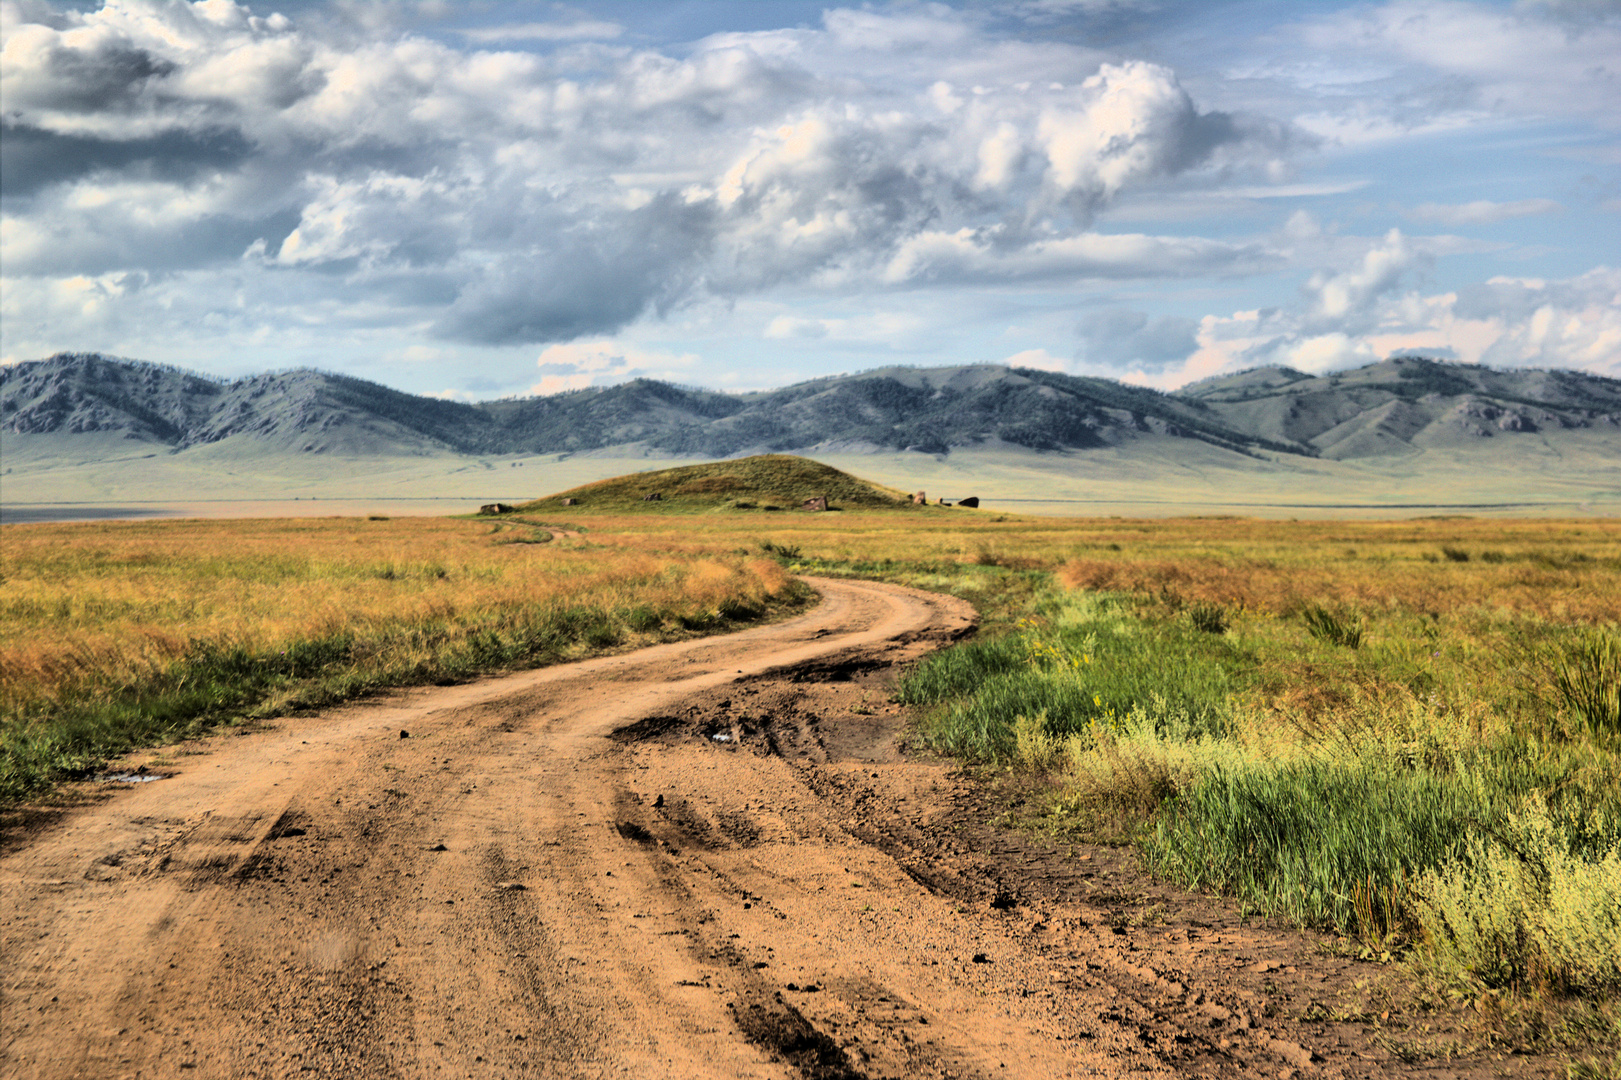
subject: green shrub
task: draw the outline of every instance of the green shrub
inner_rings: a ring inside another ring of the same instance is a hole
[[[1491,814],[1478,786],[1467,778],[1411,769],[1403,763],[1358,756],[1337,760],[1304,760],[1274,768],[1259,760],[1238,767],[1217,765],[1166,806],[1143,844],[1145,859],[1156,872],[1194,888],[1212,888],[1238,895],[1268,914],[1280,915],[1301,924],[1378,938],[1396,928],[1390,921],[1403,908],[1409,884],[1418,873],[1457,856],[1473,823]]]
[[[1156,701],[1191,718],[1203,734],[1224,730],[1229,716],[1230,678],[1218,652],[1222,645],[1176,621],[1151,626],[1119,611],[1116,600],[1091,594],[1057,606],[1046,623],[1023,622],[1019,633],[956,647],[927,657],[902,682],[899,696],[903,703],[938,706],[923,721],[922,734],[934,748],[978,760],[1007,762],[1019,759],[1015,726],[1020,717],[1042,716],[1046,731],[1057,739],[1088,732],[1094,725],[1115,726]]]

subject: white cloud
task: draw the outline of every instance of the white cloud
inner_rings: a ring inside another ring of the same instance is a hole
[[[543,372],[541,379],[530,387],[530,393],[546,395],[597,385],[603,385],[640,375],[664,378],[676,377],[682,370],[691,368],[700,359],[692,353],[679,354],[645,349],[607,338],[590,340],[579,340],[550,346],[540,353],[535,365]]]
[[[1377,104],[1358,98],[1302,122],[1310,130],[1351,142],[1408,132],[1432,130],[1506,116],[1550,116],[1578,118],[1612,128],[1621,126],[1621,24],[1612,5],[1581,4],[1593,17],[1580,19],[1566,17],[1571,5],[1524,4],[1513,7],[1460,0],[1396,0],[1390,3],[1352,6],[1305,22],[1299,34],[1306,47],[1337,58],[1342,67],[1366,56],[1391,69],[1385,79],[1402,90]]]
[[[1173,386],[1223,371],[1265,364],[1280,364],[1316,373],[1356,366],[1405,350],[1444,356],[1468,363],[1578,369],[1614,377],[1621,376],[1621,270],[1601,266],[1580,276],[1556,281],[1499,277],[1467,290],[1426,295],[1417,292],[1369,294],[1356,319],[1339,328],[1325,327],[1318,312],[1274,309],[1204,317],[1197,333],[1199,348],[1180,368],[1168,369],[1162,384]]]
[[[1357,341],[1342,333],[1336,332],[1292,342],[1274,351],[1274,362],[1314,374],[1363,365],[1381,359],[1366,342]]]
[[[1375,301],[1396,287],[1403,272],[1419,257],[1398,229],[1391,229],[1382,242],[1370,246],[1357,265],[1340,272],[1319,271],[1306,283],[1305,290],[1311,302],[1309,317],[1314,323],[1332,325],[1359,322],[1371,309]]]
[[[1456,205],[1425,203],[1413,209],[1410,216],[1418,220],[1432,222],[1453,227],[1494,223],[1515,218],[1557,212],[1564,208],[1556,200],[1536,198],[1503,203],[1480,200]]]
[[[783,315],[773,318],[764,331],[763,336],[768,339],[784,340],[789,339],[812,339],[825,338],[828,332],[828,320],[812,319]]]
[[[734,298],[785,284],[817,288],[1096,276],[1162,276],[1254,266],[1257,251],[1189,238],[1105,237],[1087,231],[1096,213],[1124,193],[1196,169],[1229,169],[1282,152],[1275,129],[1200,110],[1169,68],[1136,60],[1105,64],[1083,48],[987,38],[980,17],[937,5],[827,11],[820,29],[715,36],[677,58],[655,50],[568,44],[615,28],[562,8],[556,20],[467,30],[470,41],[550,40],[556,54],[464,50],[394,30],[357,37],[318,20],[304,25],[218,0],[207,5],[116,3],[85,13],[6,6],[3,74],[9,159],[19,161],[29,200],[9,202],[0,250],[10,273],[64,276],[150,269],[207,275],[228,260],[264,278],[264,296],[321,295],[327,322],[348,310],[374,322],[386,306],[414,325],[430,310],[433,333],[463,342],[504,345],[602,335],[705,296]],[[1032,59],[1068,78],[1029,83]]]
[[[1021,351],[1005,358],[1000,362],[1010,367],[1034,369],[1057,372],[1068,372],[1072,365],[1062,358],[1053,356],[1044,349],[1038,348]]]
[[[567,41],[618,38],[625,29],[621,24],[600,20],[580,19],[572,22],[531,22],[458,30],[459,34],[471,41],[486,44],[508,41]]]
[[[954,233],[924,232],[904,242],[884,270],[883,279],[889,283],[1173,278],[1215,273],[1250,273],[1279,266],[1281,257],[1255,243],[1236,244],[1195,237],[1162,237],[1145,235],[1084,233],[1066,238],[1038,241],[1022,246],[1001,246],[997,232],[963,229]]]

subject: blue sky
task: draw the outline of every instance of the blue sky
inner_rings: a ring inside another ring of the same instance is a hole
[[[414,391],[469,399],[555,391],[648,376],[737,391],[893,364],[1011,363],[1173,387],[1220,372],[1273,363],[1326,372],[1405,351],[1500,366],[1570,367],[1621,377],[1621,2],[1402,0],[1387,3],[996,0],[963,4],[746,2],[453,3],[3,2],[3,175],[0,179],[0,356],[9,362],[90,349],[230,375],[312,364]]]

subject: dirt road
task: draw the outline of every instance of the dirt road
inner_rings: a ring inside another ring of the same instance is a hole
[[[0,977],[4,996],[0,1072],[9,1077],[657,1077],[1102,1076],[1319,1070],[1314,1054],[1229,1002],[1140,951],[1152,936],[1164,955],[1221,953],[1220,934],[1141,932],[1100,923],[1096,903],[1000,894],[993,880],[998,852],[957,859],[949,838],[975,822],[953,821],[952,769],[900,755],[896,711],[872,676],[968,630],[973,611],[950,598],[869,583],[815,581],[825,599],[808,614],[773,626],[461,686],[415,691],[206,743],[164,779],[119,792],[34,833],[0,859]],[[1064,879],[1096,894],[1092,870]]]

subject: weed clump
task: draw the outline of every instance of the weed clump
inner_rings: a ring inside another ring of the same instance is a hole
[[[1205,602],[1196,602],[1187,609],[1188,616],[1195,629],[1208,634],[1224,634],[1228,628],[1228,613],[1222,605]]]
[[[1364,626],[1360,619],[1347,614],[1338,614],[1318,605],[1311,605],[1302,610],[1302,617],[1310,634],[1315,638],[1336,645],[1354,649],[1361,648]]]
[[[1570,645],[1549,658],[1550,681],[1562,704],[1595,735],[1614,736],[1621,735],[1621,633],[1594,629],[1581,634]]]

